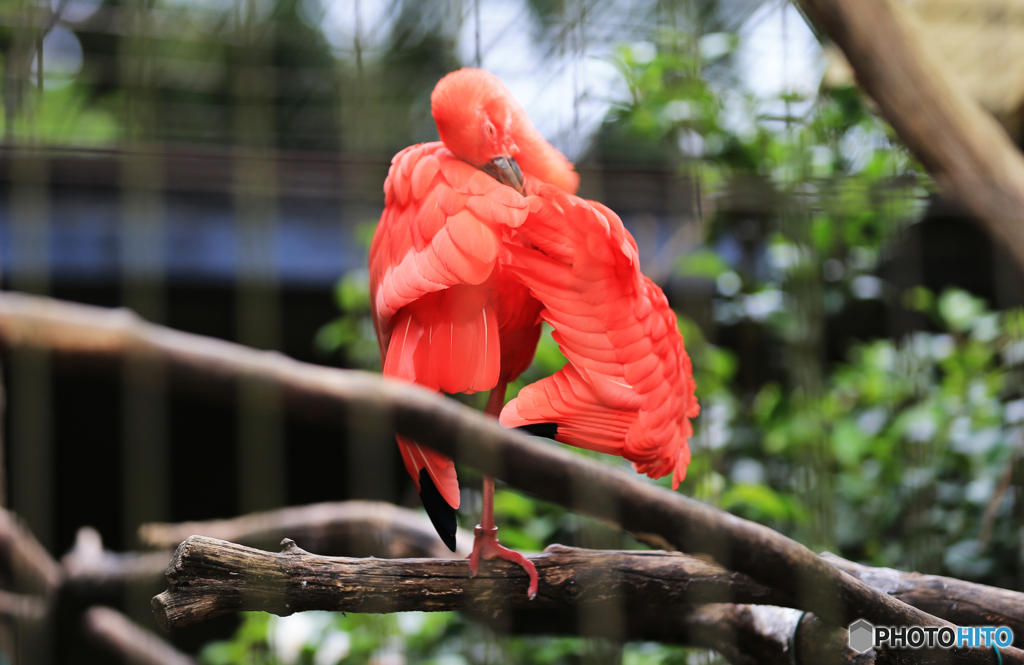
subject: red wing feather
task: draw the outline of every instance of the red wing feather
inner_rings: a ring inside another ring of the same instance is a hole
[[[519,231],[535,248],[506,245],[509,267],[544,306],[542,315],[554,328],[554,338],[570,362],[553,376],[523,389],[502,411],[501,421],[507,428],[554,421],[558,425],[556,440],[590,449],[619,454],[632,461],[637,470],[656,478],[673,472],[673,485],[678,486],[689,462],[690,419],[699,414],[692,371],[674,315],[660,289],[640,273],[636,244],[617,216],[603,206],[567,194],[551,186],[543,186],[529,199],[530,213]]]
[[[485,282],[496,266],[502,239],[502,228],[520,226],[528,213],[526,199],[510,188],[501,185],[491,177],[456,158],[439,141],[408,148],[395,156],[385,184],[386,207],[370,250],[371,304],[382,350],[386,350],[393,325],[391,320],[400,309],[426,295],[444,290],[456,285],[475,285]]]
[[[498,382],[502,358],[497,314],[489,300],[488,281],[497,266],[504,228],[521,226],[528,213],[526,198],[455,157],[440,143],[428,143],[402,150],[393,160],[385,186],[385,208],[370,251],[371,307],[380,345],[385,376],[453,394],[489,390]],[[453,508],[459,507],[459,489],[453,460],[401,435],[398,439],[404,464],[420,490],[420,471],[425,469],[444,500]],[[515,356],[516,366],[521,372],[524,359]]]
[[[431,369],[431,356],[429,346],[429,331],[411,311],[401,311],[397,317],[395,331],[391,338],[383,369],[384,376],[394,379],[417,384],[437,390],[439,384]],[[420,491],[419,470],[426,469],[443,498],[455,509],[460,506],[460,494],[454,463],[450,458],[429,448],[421,446],[413,440],[399,435],[397,438],[403,461],[416,486]]]

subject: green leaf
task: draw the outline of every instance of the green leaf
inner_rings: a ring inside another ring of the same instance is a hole
[[[774,490],[763,484],[742,483],[732,486],[722,495],[721,504],[722,508],[729,510],[743,508],[754,514],[753,520],[764,519],[783,520],[788,518],[790,514],[789,508],[784,500]]]
[[[369,297],[369,273],[364,270],[355,270],[347,273],[335,284],[334,296],[337,304],[345,313],[358,313],[369,312],[370,308]]]
[[[369,220],[358,223],[355,228],[354,233],[355,241],[369,251],[378,223],[378,220]]]
[[[532,500],[515,492],[501,489],[495,492],[494,497],[494,506],[495,514],[507,517],[511,517],[524,522],[535,516],[534,504]]]
[[[986,312],[985,302],[960,289],[947,289],[941,295],[938,302],[938,313],[949,328],[955,332],[963,333],[969,331],[977,319]]]
[[[675,266],[676,273],[681,276],[701,276],[713,279],[730,269],[718,253],[710,249],[700,249],[677,259]]]
[[[836,424],[832,431],[831,442],[832,447],[838,461],[846,467],[852,467],[860,463],[863,458],[870,450],[870,439],[853,420],[844,419]]]

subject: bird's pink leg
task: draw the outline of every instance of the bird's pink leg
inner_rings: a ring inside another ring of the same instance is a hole
[[[483,475],[483,507],[481,521],[474,530],[475,536],[473,549],[469,557],[470,577],[476,576],[480,559],[489,560],[499,558],[508,560],[519,565],[525,569],[529,576],[528,597],[533,600],[538,590],[538,575],[534,564],[521,554],[500,545],[497,536],[497,528],[494,523],[493,510],[494,481],[491,476]],[[506,383],[500,381],[490,394],[484,413],[497,418],[503,406],[506,389]]]

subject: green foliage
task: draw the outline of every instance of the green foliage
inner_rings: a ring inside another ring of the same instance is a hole
[[[900,341],[878,340],[853,346],[846,362],[834,368],[822,395],[810,400],[784,394],[775,383],[763,388],[755,400],[750,425],[760,433],[743,446],[737,445],[732,455],[770,456],[772,467],[767,481],[778,493],[798,497],[799,469],[805,448],[814,444],[819,427],[827,432],[829,467],[834,475],[835,543],[844,555],[882,565],[937,572],[1001,584],[1012,584],[1019,542],[1012,518],[1017,494],[998,489],[1020,444],[1024,402],[1019,400],[1020,338],[1012,331],[1022,312],[993,313],[979,300],[962,291],[947,290],[937,300],[918,291],[917,299],[935,304],[929,311],[940,325],[938,332],[917,332]],[[772,520],[782,516],[765,512],[770,502],[761,500],[759,510]]]
[[[506,397],[506,402],[516,397],[522,388],[556,372],[567,362],[557,344],[551,336],[552,329],[549,324],[544,323],[534,359],[529,368],[517,379],[508,386]]]
[[[90,97],[89,88],[80,81],[65,81],[63,85],[46,87],[40,92],[35,91],[31,99],[32,113],[16,117],[13,123],[12,135],[30,135],[42,142],[52,144],[74,144],[84,146],[99,146],[112,144],[122,136],[115,111],[116,105],[112,99],[104,103],[96,103]],[[0,131],[6,132],[5,117],[0,113]]]
[[[607,644],[575,638],[548,638],[512,639],[495,637],[477,624],[468,623],[456,613],[426,613],[414,612],[384,615],[307,612],[283,618],[260,613],[242,613],[242,623],[232,640],[211,643],[201,652],[201,661],[207,665],[360,665],[368,663],[403,663],[410,665],[573,665],[582,661],[608,662],[594,659]],[[681,649],[648,644],[636,644],[626,648],[621,661],[627,665],[653,665],[684,662]]]
[[[333,293],[335,303],[342,314],[319,329],[314,339],[314,348],[324,356],[341,355],[347,367],[380,371],[380,355],[370,311],[369,274],[366,269],[357,269],[344,274],[335,285]],[[368,250],[376,227],[376,221],[360,223],[355,229],[355,240]]]
[[[706,222],[704,244],[675,262],[676,275],[713,282],[715,333],[738,328],[767,341],[778,356],[772,380],[757,386],[739,381],[740,358],[687,316],[677,316],[694,368],[702,412],[692,441],[693,459],[681,491],[784,532],[815,547],[830,547],[853,559],[1012,586],[1019,565],[1020,539],[1012,517],[1022,512],[1013,464],[1024,439],[1021,365],[1024,361],[1024,311],[994,312],[974,296],[954,288],[937,295],[920,286],[895,294],[877,270],[902,229],[920,217],[929,182],[882,121],[868,111],[856,89],[821,90],[813,99],[758,100],[722,90],[706,77],[707,68],[730,57],[736,37],[716,32],[698,39],[680,31],[658,30],[649,41],[618,48],[614,60],[629,93],[607,115],[592,148],[601,159],[675,166],[692,177],[705,198],[751,188],[761,207],[745,214],[716,211]],[[426,620],[389,617],[327,618],[293,662],[366,662],[399,642],[409,663],[570,663],[593,657],[594,644],[580,639],[500,639],[452,614]],[[494,504],[506,545],[536,551],[553,542],[625,547],[622,536],[551,505],[499,487]],[[826,320],[882,298],[924,315],[930,327],[899,339],[851,340],[840,362],[827,367],[823,345]],[[373,367],[377,356],[363,271],[342,277],[334,296],[343,315],[320,330],[317,345],[357,367]],[[272,662],[275,624],[248,619],[233,642],[207,649],[207,663]],[[509,388],[509,400],[524,386],[552,373],[566,362],[546,325],[532,366]],[[618,658],[625,663],[683,663],[685,650],[630,644]],[[331,639],[349,649],[342,661],[319,656]],[[466,501],[459,519],[467,526],[475,519],[473,501]],[[561,13],[563,4],[547,2],[544,12]],[[623,460],[578,450],[617,465]],[[418,630],[402,630],[402,622],[422,623]]]
[[[697,43],[687,32],[660,27],[655,33],[653,42],[641,42],[616,48],[613,60],[629,90],[629,99],[614,105],[597,136],[594,149],[602,159],[619,163],[678,163],[688,151],[698,149],[693,139],[699,140],[701,152],[714,156],[726,151],[730,138],[718,121],[722,103],[701,73],[708,61],[716,60],[732,51],[736,43],[736,36],[719,33],[708,34]]]

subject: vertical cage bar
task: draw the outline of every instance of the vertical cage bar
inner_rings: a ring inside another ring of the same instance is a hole
[[[166,317],[164,284],[162,166],[159,154],[160,146],[153,141],[155,127],[152,84],[152,37],[149,29],[151,1],[141,0],[130,9],[133,15],[131,36],[124,40],[120,59],[121,73],[126,91],[126,123],[132,136],[132,148],[123,154],[121,168],[121,217],[120,238],[121,302],[148,320],[163,323]],[[167,437],[168,419],[163,366],[155,359],[134,355],[127,358],[123,368],[122,413],[123,476],[122,481],[122,531],[126,546],[133,544],[137,527],[143,522],[169,519],[170,453]]]
[[[11,507],[22,516],[41,543],[48,547],[53,546],[53,462],[51,420],[52,405],[49,356],[44,352],[22,351],[11,355]],[[25,147],[12,154],[11,183],[11,250],[10,281],[12,289],[45,295],[50,291],[47,167],[45,158],[37,151]]]
[[[258,12],[271,13],[254,0],[242,0],[235,6],[238,13],[236,46],[240,62],[234,88],[235,99],[234,120],[236,138],[235,187],[234,196],[238,253],[237,274],[237,319],[238,339],[244,344],[265,349],[279,349],[281,340],[279,290],[275,250],[277,211],[277,179],[275,159],[273,98],[276,92],[271,59],[274,27],[272,19],[257,16]],[[271,384],[250,380],[239,384],[239,506],[242,513],[282,506],[286,500],[286,460],[279,388]]]

